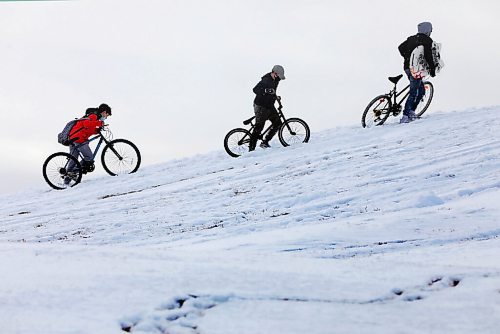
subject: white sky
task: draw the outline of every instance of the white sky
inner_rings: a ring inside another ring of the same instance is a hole
[[[388,91],[391,87],[386,76],[402,73],[402,61],[396,47],[408,36],[416,33],[416,25],[422,21],[432,21],[434,28],[433,39],[441,43],[445,68],[433,81],[436,93],[429,113],[500,104],[497,82],[500,47],[498,42],[500,2],[494,1],[418,1],[415,8],[408,7],[408,2],[387,0],[383,1],[253,1],[89,0],[84,1],[24,2],[0,2],[0,67],[0,114],[3,121],[0,136],[2,159],[0,166],[0,193],[16,191],[44,183],[41,173],[42,163],[50,153],[67,149],[57,143],[56,137],[67,121],[82,114],[86,108],[106,102],[114,109],[109,122],[116,138],[126,138],[139,145],[145,165],[205,152],[222,149],[224,135],[252,115],[253,87],[274,64],[284,65],[287,80],[281,82],[278,92],[283,98],[285,116],[307,120],[313,132],[348,124],[359,124],[362,111],[374,96]]]

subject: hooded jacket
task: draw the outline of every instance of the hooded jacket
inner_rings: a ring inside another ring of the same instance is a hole
[[[424,57],[426,61],[429,66],[430,73],[431,75],[435,74],[435,65],[432,54],[432,46],[433,40],[427,34],[421,33],[417,33],[416,35],[408,37],[407,40],[400,45],[399,48],[401,54],[404,58],[404,70],[409,69],[409,63],[411,55],[414,49],[421,45],[424,47]]]
[[[86,141],[91,136],[98,133],[100,128],[104,125],[104,121],[98,120],[97,115],[91,114],[85,118],[78,121],[73,127],[70,132],[69,137],[74,143],[80,144]]]
[[[253,92],[257,95],[254,100],[254,104],[266,108],[275,109],[274,104],[276,100],[276,90],[279,82],[279,78],[273,79],[270,72],[262,77],[260,82],[253,88]],[[274,89],[275,93],[273,94],[269,94],[264,91],[269,88]]]

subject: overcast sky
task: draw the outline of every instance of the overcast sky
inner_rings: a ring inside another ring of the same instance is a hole
[[[284,66],[287,79],[281,82],[278,91],[283,98],[285,116],[306,119],[313,132],[344,125],[357,124],[366,105],[375,95],[387,92],[391,87],[386,76],[402,74],[402,60],[396,48],[406,37],[415,33],[418,22],[431,21],[434,27],[432,38],[442,44],[443,71],[434,79],[435,95],[429,113],[500,104],[498,89],[500,46],[498,42],[500,1],[418,0],[410,7],[408,1],[336,1],[254,0],[250,1],[134,0],[82,0],[77,1],[25,2],[0,2],[0,110],[2,118],[0,180],[0,193],[14,192],[45,183],[41,174],[42,163],[49,154],[67,149],[57,143],[56,136],[70,119],[81,116],[86,108],[106,102],[113,108],[113,116],[108,120],[115,138],[126,138],[136,143],[142,152],[144,165],[222,149],[222,141],[228,130],[240,126],[242,120],[253,115],[253,87],[276,63]]]

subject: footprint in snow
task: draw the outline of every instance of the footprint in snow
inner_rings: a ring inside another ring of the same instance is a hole
[[[451,287],[456,287],[460,282],[462,278],[455,277],[451,277],[445,278],[440,276],[433,277],[424,285],[412,287],[405,290],[397,288],[392,289],[391,292],[398,297],[400,296],[405,301],[410,301],[408,302],[416,301],[424,299],[423,292],[432,292],[439,291],[446,288]]]
[[[199,319],[203,316],[205,311],[219,304],[227,301],[230,298],[226,296],[208,296],[184,295],[173,298],[167,302],[162,304],[152,312],[139,316],[132,316],[125,319],[121,322],[121,327],[122,331],[130,333],[138,332],[141,333],[198,334],[197,325]]]

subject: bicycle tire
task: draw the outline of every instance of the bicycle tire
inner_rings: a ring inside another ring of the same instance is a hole
[[[430,82],[423,82],[425,90],[426,91],[424,96],[421,101],[417,106],[416,111],[415,109],[415,114],[417,117],[421,117],[425,112],[428,108],[432,100],[434,92],[434,88],[432,83]],[[420,109],[420,106],[422,106],[422,109]]]
[[[74,186],[81,182],[82,176],[82,167],[78,160],[78,159],[67,153],[63,152],[58,152],[49,156],[45,161],[42,168],[42,173],[45,180],[53,189],[60,190],[66,189]],[[73,161],[75,164],[72,172],[68,172],[66,168],[70,160]],[[69,179],[69,183],[65,184],[66,177]]]
[[[112,176],[135,173],[141,165],[141,155],[137,146],[130,141],[125,139],[116,139],[109,142],[104,148],[101,155],[101,161],[104,169],[108,174]]]
[[[279,139],[282,145],[286,147],[300,143],[307,143],[310,138],[310,129],[307,123],[301,119],[297,118],[289,118],[282,124],[280,128],[278,133]],[[288,129],[290,128],[292,132]]]
[[[375,125],[376,126],[382,125],[386,121],[390,114],[392,107],[392,103],[390,97],[387,95],[380,95],[376,97],[368,104],[363,113],[361,122],[363,128],[369,128]],[[376,109],[382,104],[383,104],[381,109]],[[372,106],[374,106],[374,110],[371,110]],[[371,112],[369,116],[370,110]]]
[[[240,157],[243,153],[248,152],[251,133],[247,130],[242,128],[235,128],[227,133],[224,139],[224,147],[226,152],[232,157]]]

